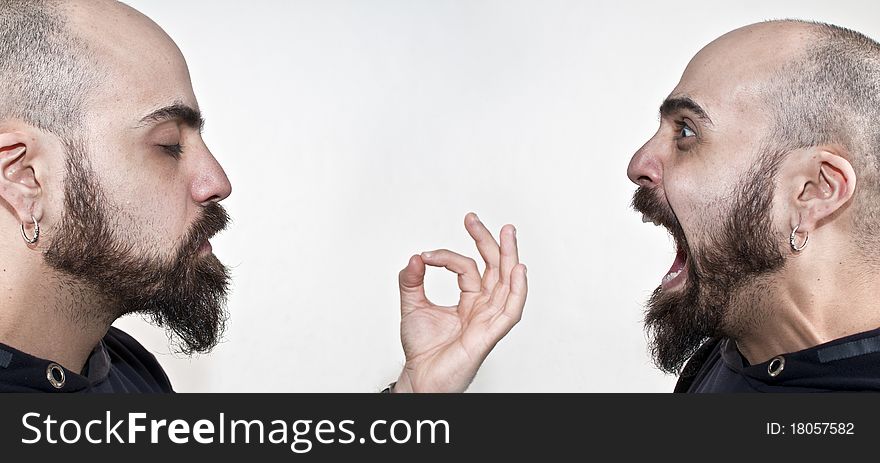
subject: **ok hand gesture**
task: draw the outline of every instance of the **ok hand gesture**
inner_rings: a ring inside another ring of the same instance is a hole
[[[519,262],[515,227],[505,225],[500,232],[500,246],[475,214],[471,213],[465,217],[465,225],[486,265],[481,277],[474,259],[446,250],[436,250],[412,256],[407,266],[399,274],[401,305],[401,338],[406,359],[406,364],[392,392],[463,392],[469,385],[487,355],[521,318],[527,295],[526,267]],[[458,304],[454,306],[438,306],[427,300],[424,289],[425,266],[444,267],[458,276],[458,285],[461,291]]]

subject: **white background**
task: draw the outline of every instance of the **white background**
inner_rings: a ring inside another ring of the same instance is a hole
[[[117,322],[157,355],[178,391],[374,392],[396,378],[404,359],[399,342],[397,274],[411,254],[444,246],[478,256],[461,223],[466,212],[473,210],[496,232],[505,222],[517,225],[522,259],[529,267],[530,293],[523,321],[495,348],[469,391],[480,392],[670,391],[675,379],[652,368],[641,323],[643,303],[671,263],[675,253],[664,231],[645,224],[627,207],[634,188],[624,174],[632,153],[656,131],[658,105],[676,84],[690,57],[709,41],[730,30],[760,20],[791,17],[835,22],[880,39],[880,6],[870,1],[604,2],[570,1],[219,1],[140,0],[128,2],[155,20],[174,38],[188,60],[197,97],[207,117],[206,140],[232,180],[233,194],[225,203],[235,221],[229,230],[213,240],[215,253],[234,270],[234,286],[229,302],[231,320],[224,342],[210,354],[189,359],[170,353],[165,333],[132,316]],[[442,304],[456,301],[455,278],[438,271],[429,272],[429,295]]]

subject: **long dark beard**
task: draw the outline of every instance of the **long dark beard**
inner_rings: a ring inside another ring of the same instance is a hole
[[[632,208],[657,220],[669,230],[679,248],[688,252],[688,275],[683,287],[675,291],[664,291],[658,286],[646,303],[645,325],[655,366],[666,372],[679,373],[684,364],[707,338],[725,336],[736,338],[759,322],[764,315],[760,308],[767,281],[762,277],[781,269],[786,260],[779,247],[779,238],[772,225],[771,212],[776,164],[768,160],[762,163],[746,176],[741,188],[734,194],[729,213],[718,225],[699,248],[691,247],[679,222],[670,207],[652,190],[639,187],[633,197]]]
[[[69,145],[65,184],[65,212],[44,256],[47,263],[73,280],[93,289],[106,303],[104,307],[91,308],[90,313],[77,315],[112,321],[125,314],[138,313],[148,316],[156,324],[168,330],[180,351],[188,354],[208,351],[217,344],[225,327],[226,317],[225,304],[230,278],[228,269],[212,254],[200,255],[196,251],[207,239],[225,228],[229,219],[224,209],[216,203],[210,203],[182,240],[172,258],[145,255],[146,251],[120,238],[118,217],[110,217],[105,197],[90,168],[83,149],[76,145]]]

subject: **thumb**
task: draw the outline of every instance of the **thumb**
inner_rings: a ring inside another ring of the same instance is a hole
[[[399,274],[399,282],[401,305],[401,310],[404,314],[422,305],[428,303],[424,289],[424,280],[426,268],[424,262],[419,255],[414,255],[409,260],[407,265]]]

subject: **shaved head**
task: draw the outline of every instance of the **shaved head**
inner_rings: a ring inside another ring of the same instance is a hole
[[[768,148],[776,152],[785,153],[796,149],[827,144],[843,146],[851,156],[850,160],[858,177],[859,184],[853,202],[856,234],[854,241],[862,251],[867,251],[880,242],[876,229],[880,224],[880,116],[880,44],[859,32],[828,24],[788,20],[783,23],[798,27],[807,32],[812,39],[792,58],[774,72],[771,80],[768,102],[768,112],[774,116],[766,141]]]
[[[84,105],[88,95],[100,83],[99,64],[91,57],[88,45],[72,30],[67,19],[67,9],[63,3],[55,0],[0,0],[0,86],[0,120],[17,119],[66,139],[70,139],[82,121]]]

